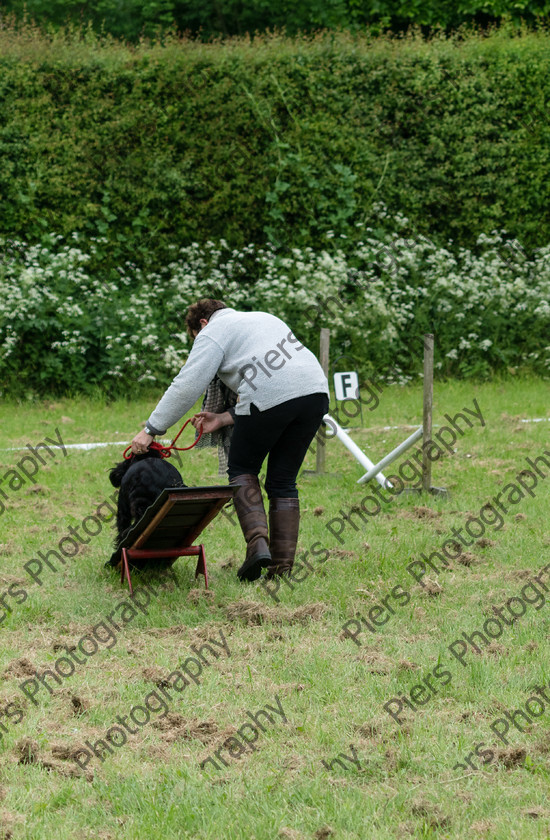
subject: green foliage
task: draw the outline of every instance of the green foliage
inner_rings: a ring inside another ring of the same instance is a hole
[[[18,0],[5,0],[2,5],[5,11],[13,13],[18,19],[31,19],[42,25],[49,25],[57,28],[72,24],[90,24],[99,32],[107,32],[111,35],[134,42],[143,36],[152,36],[174,24],[174,0],[116,0],[96,0],[85,2],[81,0],[27,0],[23,3]]]
[[[185,309],[199,297],[223,298],[231,307],[271,311],[289,323],[302,341],[316,350],[320,326],[330,326],[333,359],[345,353],[362,375],[380,379],[384,371],[399,369],[401,382],[417,376],[423,333],[434,332],[436,337],[436,369],[440,374],[482,379],[497,371],[534,371],[547,375],[550,369],[550,244],[528,258],[517,242],[510,242],[499,232],[478,238],[477,253],[459,248],[456,256],[423,237],[404,237],[409,220],[401,216],[389,219],[384,206],[375,207],[377,221],[393,225],[394,235],[378,236],[371,226],[362,228],[363,240],[346,253],[340,248],[341,236],[333,243],[332,254],[307,248],[284,251],[270,247],[231,248],[224,242],[173,249],[171,260],[160,272],[145,272],[130,262],[102,275],[94,267],[107,239],[93,240],[89,254],[81,250],[76,234],[68,244],[53,236],[46,247],[0,242],[4,256],[0,261],[0,388],[5,394],[103,392],[120,396],[167,385],[183,363],[190,347],[183,323]]]
[[[292,35],[326,28],[360,31],[367,27],[377,31],[389,28],[396,32],[413,25],[433,28],[442,27],[449,30],[471,22],[484,26],[503,21],[534,23],[550,13],[549,0],[522,0],[512,4],[507,0],[413,0],[303,0],[280,0],[276,4],[263,0],[136,0],[99,0],[95,2],[72,0],[4,0],[4,9],[22,19],[26,14],[38,22],[59,27],[70,23],[90,22],[96,30],[132,41],[161,32],[171,27],[198,35],[204,39],[220,36],[240,35],[278,29]]]
[[[405,212],[414,228],[443,243],[450,235],[459,245],[472,246],[479,233],[503,227],[529,247],[545,246],[550,213],[550,129],[544,104],[550,97],[550,57],[546,35],[531,33],[511,37],[504,32],[453,40],[351,38],[342,34],[294,40],[279,37],[208,45],[182,40],[131,48],[97,38],[89,30],[44,37],[31,27],[18,32],[7,27],[0,32],[0,233],[38,243],[47,231],[106,240],[93,257],[105,270],[128,260],[158,268],[169,259],[170,245],[223,239],[238,247],[248,242],[321,247],[330,231],[356,242],[360,225],[371,219],[373,203],[381,199],[391,211]]]

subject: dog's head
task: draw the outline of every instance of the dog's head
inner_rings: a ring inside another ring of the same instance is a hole
[[[149,449],[146,453],[138,455],[132,455],[132,457],[124,460],[119,463],[109,471],[109,478],[112,485],[117,488],[121,486],[122,479],[130,467],[137,462],[151,458],[160,459],[162,458],[161,453],[157,450],[153,449]]]

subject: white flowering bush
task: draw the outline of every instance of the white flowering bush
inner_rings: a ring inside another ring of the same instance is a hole
[[[147,272],[130,263],[104,274],[97,258],[106,241],[96,238],[82,247],[75,233],[70,243],[55,235],[39,246],[4,239],[0,244],[0,384],[3,394],[86,391],[96,387],[119,394],[134,393],[138,386],[164,386],[178,372],[191,347],[183,325],[187,307],[199,297],[219,297],[235,308],[268,310],[289,323],[300,338],[316,352],[320,326],[331,328],[331,358],[347,354],[364,374],[383,376],[390,367],[401,370],[403,382],[418,372],[424,332],[436,334],[436,367],[445,375],[485,377],[496,371],[524,370],[548,374],[550,367],[550,245],[527,257],[519,244],[501,231],[479,236],[476,251],[438,246],[426,236],[404,236],[408,221],[399,215],[393,219],[393,235],[365,226],[362,238],[350,248],[340,237],[329,233],[325,249],[291,248],[286,250],[250,245],[236,251],[223,241],[172,248],[173,259],[159,270]]]

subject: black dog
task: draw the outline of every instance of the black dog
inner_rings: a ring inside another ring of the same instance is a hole
[[[115,551],[107,565],[117,565],[120,559],[119,547],[132,526],[138,522],[147,508],[151,506],[164,489],[170,487],[186,487],[178,470],[164,459],[158,450],[152,449],[141,455],[133,455],[130,459],[124,460],[111,469],[109,476],[112,486],[120,488],[117,512],[117,536],[115,542]]]

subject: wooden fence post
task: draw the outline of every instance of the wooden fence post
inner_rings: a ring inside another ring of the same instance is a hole
[[[423,438],[422,461],[422,486],[423,492],[430,492],[431,486],[431,460],[427,457],[428,443],[431,439],[432,435],[433,384],[434,342],[434,334],[424,334],[424,369],[423,392]]]

